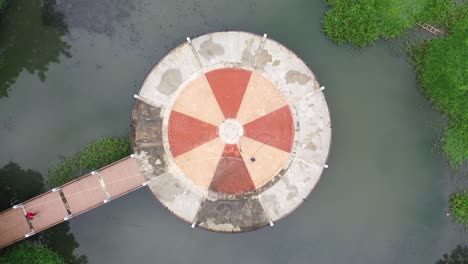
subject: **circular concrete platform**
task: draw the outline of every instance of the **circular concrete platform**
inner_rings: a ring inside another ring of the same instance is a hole
[[[330,117],[324,96],[312,72],[295,54],[277,42],[254,34],[242,32],[219,32],[201,36],[180,45],[170,52],[148,74],[137,97],[132,116],[132,142],[142,173],[149,182],[148,186],[165,207],[182,219],[196,226],[214,231],[227,232],[237,232],[253,230],[274,222],[293,211],[307,197],[319,180],[328,155],[331,138]]]

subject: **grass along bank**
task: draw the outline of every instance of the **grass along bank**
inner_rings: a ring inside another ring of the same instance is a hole
[[[468,5],[465,5],[460,14],[460,18],[454,22],[451,28],[451,32],[447,37],[434,39],[425,42],[413,48],[411,56],[415,64],[415,67],[422,91],[431,102],[435,108],[445,114],[449,119],[441,141],[441,148],[448,159],[452,167],[458,168],[468,160],[468,51]]]
[[[391,39],[396,38],[408,29],[414,26],[418,23],[432,23],[443,28],[447,29],[451,27],[452,17],[455,13],[456,7],[453,1],[443,0],[362,0],[358,1],[352,0],[325,0],[330,9],[326,11],[322,21],[324,33],[337,44],[348,43],[356,46],[361,47],[374,43],[378,38]]]

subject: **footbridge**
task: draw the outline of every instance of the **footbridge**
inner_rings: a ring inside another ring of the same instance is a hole
[[[63,222],[97,207],[146,185],[145,181],[141,173],[134,155],[128,157],[100,169],[92,172],[22,203],[0,213],[0,248],[4,247],[18,241],[31,236],[46,229]],[[29,220],[26,216],[26,212],[33,212],[37,213],[33,220]]]

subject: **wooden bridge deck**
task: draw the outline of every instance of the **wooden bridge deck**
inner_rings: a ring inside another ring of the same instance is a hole
[[[0,249],[15,242],[60,223],[101,205],[111,200],[144,186],[145,181],[140,172],[136,159],[130,156],[91,173],[85,175],[61,186],[31,199],[21,204],[23,206],[16,206],[0,213]],[[37,214],[32,221],[26,218],[26,212],[33,212]]]

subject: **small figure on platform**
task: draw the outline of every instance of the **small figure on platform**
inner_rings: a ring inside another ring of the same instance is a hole
[[[27,219],[32,220],[33,220],[34,216],[38,214],[37,213],[29,212],[28,211],[26,215]]]

